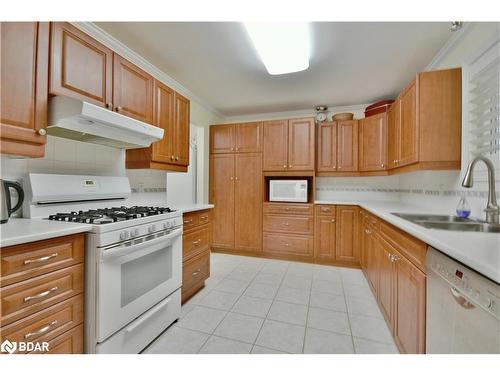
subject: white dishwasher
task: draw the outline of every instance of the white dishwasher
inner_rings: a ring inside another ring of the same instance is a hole
[[[500,285],[474,271],[429,246],[427,254],[427,298],[426,353],[500,353]]]

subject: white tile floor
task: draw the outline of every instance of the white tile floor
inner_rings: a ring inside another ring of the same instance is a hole
[[[206,287],[183,306],[180,319],[147,348],[146,353],[274,353],[399,353],[365,278],[360,270],[293,262],[219,254],[211,254],[211,276],[206,283]]]

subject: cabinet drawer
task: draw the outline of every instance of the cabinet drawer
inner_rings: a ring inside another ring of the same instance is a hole
[[[208,249],[209,243],[209,228],[205,226],[205,227],[183,234],[183,262],[189,259],[193,256],[200,252]]]
[[[83,354],[83,341],[84,337],[83,332],[83,324],[82,324],[64,333],[50,341],[49,342],[49,351],[42,354]],[[37,354],[39,353],[32,352],[32,354]]]
[[[14,342],[42,342],[50,340],[82,323],[84,314],[83,309],[84,301],[83,294],[74,297],[57,304],[27,317],[2,328],[2,340],[7,339]]]
[[[282,215],[273,215],[265,214],[263,220],[263,230],[270,232],[276,232],[309,235],[313,235],[314,225],[314,221],[313,217],[304,216]]]
[[[425,271],[426,252],[427,248],[426,244],[419,240],[385,222],[381,222],[380,229],[381,236],[397,249],[403,255],[411,262],[419,268],[420,270]]]
[[[264,213],[277,214],[295,214],[306,215],[313,216],[313,209],[314,205],[310,204],[293,203],[287,204],[279,203],[275,203],[266,202],[264,205]]]
[[[205,251],[197,256],[183,263],[183,283],[182,287],[183,291],[187,291],[194,286],[208,278],[210,274],[210,251]]]
[[[44,241],[24,244],[10,247],[2,248],[0,254],[1,262],[0,273],[0,285],[5,286],[59,269],[74,265],[84,261],[84,234],[61,237]]]
[[[335,206],[333,205],[315,205],[316,215],[324,216],[335,217]]]
[[[75,295],[82,293],[84,289],[84,270],[83,263],[75,266],[70,267],[5,287],[0,288],[1,296],[1,326],[9,324],[17,320],[44,309]]]
[[[264,252],[276,254],[301,256],[305,257],[309,257],[313,255],[313,236],[303,236],[268,233],[264,233],[263,244]]]
[[[189,230],[201,225],[209,224],[210,222],[210,211],[208,210],[204,210],[206,211],[201,211],[191,212],[183,214],[183,227],[184,231]]]

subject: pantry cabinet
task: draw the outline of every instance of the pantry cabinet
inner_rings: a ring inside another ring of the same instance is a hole
[[[387,169],[387,113],[382,113],[359,120],[359,171],[383,171]]]
[[[349,120],[347,121],[338,121],[322,123],[318,125],[317,154],[317,160],[316,175],[323,176],[344,174],[356,175],[358,170],[358,120]]]
[[[214,220],[213,231],[212,247],[219,250],[236,250],[249,253],[259,253],[262,249],[262,199],[263,194],[262,175],[262,155],[258,153],[243,153],[241,154],[211,154],[210,159],[210,202],[214,204],[213,215]]]
[[[237,153],[258,152],[262,152],[263,134],[262,122],[251,122],[249,123],[230,124],[220,125],[212,125],[210,128],[210,152],[214,154],[217,153]]]
[[[43,157],[45,151],[47,118],[48,76],[49,22],[1,22],[1,53],[0,134],[0,154],[6,154],[33,157]]]
[[[50,59],[51,65],[49,91],[51,95],[63,95],[73,97],[106,108],[113,109],[112,91],[113,77],[113,51],[106,47],[67,22],[52,22],[51,27],[51,44]]]
[[[313,171],[315,166],[315,124],[314,119],[310,118],[269,121],[264,122],[263,165],[264,171]]]

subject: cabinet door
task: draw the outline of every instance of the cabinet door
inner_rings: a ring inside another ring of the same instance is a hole
[[[188,99],[177,93],[175,93],[175,116],[174,139],[173,137],[174,145],[175,164],[185,166],[189,166],[189,154],[190,132],[190,103]]]
[[[215,125],[210,127],[210,153],[226,153],[233,152],[235,147],[235,128],[234,130],[235,125],[227,124],[229,125]]]
[[[337,172],[349,172],[358,171],[358,120],[351,120],[349,121],[339,121],[337,126],[338,128],[337,151]]]
[[[1,22],[1,33],[0,120],[1,153],[28,156],[42,157],[44,153],[44,146],[47,136],[38,134],[39,130],[46,127],[47,117],[47,95],[49,32],[49,24],[41,22]]]
[[[387,116],[384,112],[361,120],[359,124],[359,154],[360,158],[359,163],[359,171],[380,171],[386,169],[387,141],[386,120]]]
[[[378,254],[376,247],[375,249],[377,239],[375,234],[370,227],[366,223],[365,227],[365,235],[364,250],[366,254],[367,279],[376,296],[378,292],[378,275],[379,277]]]
[[[252,123],[234,124],[235,134],[235,151],[240,153],[245,152],[262,152],[262,140],[263,134],[262,122],[256,122]]]
[[[344,261],[357,263],[359,259],[357,246],[358,224],[358,209],[354,206],[336,206],[336,248],[335,252],[337,261]]]
[[[394,255],[395,251],[391,245],[381,238],[379,237],[377,242],[378,244],[379,266],[379,276],[378,295],[379,305],[384,316],[390,327],[392,328],[393,324],[394,276],[395,275],[394,268],[394,264],[391,257]]]
[[[318,126],[317,157],[317,172],[331,172],[337,170],[337,122],[330,122],[328,123],[323,123]]]
[[[50,58],[51,66],[49,92],[53,95],[62,95],[74,97],[93,104],[112,109],[112,85],[113,63],[113,52],[109,49],[67,22],[53,22],[51,26],[51,54]]]
[[[282,171],[287,170],[288,164],[288,160],[287,155],[288,151],[288,124],[287,120],[279,120],[275,121],[268,121],[263,123],[264,134],[263,149],[263,171]]]
[[[401,105],[400,137],[399,150],[400,158],[398,159],[397,166],[409,165],[418,161],[418,139],[417,106],[417,100],[416,81],[414,80],[401,96]]]
[[[153,143],[152,159],[157,162],[168,163],[172,163],[175,159],[173,142],[175,135],[174,129],[175,127],[174,121],[175,115],[174,100],[175,92],[167,86],[156,80],[154,82],[154,117],[153,124],[158,127],[162,128],[164,131],[163,139]]]
[[[395,271],[395,314],[394,337],[400,349],[403,353],[425,353],[425,339],[426,283],[426,276],[400,254],[396,252]]]
[[[288,170],[295,171],[313,171],[315,166],[315,121],[311,118],[307,118],[305,119],[293,119],[288,121]]]
[[[113,100],[114,110],[122,114],[147,123],[152,123],[153,113],[153,78],[148,74],[117,54],[114,54],[113,83]]]
[[[335,261],[336,231],[335,217],[321,216],[317,216],[315,220],[315,236],[314,255],[315,259],[320,260]]]
[[[387,120],[388,136],[387,151],[388,155],[387,160],[387,164],[388,168],[393,168],[397,166],[396,161],[400,159],[399,151],[400,147],[400,122],[401,108],[400,101],[401,100],[397,99],[390,108],[388,112]]]
[[[234,229],[235,217],[235,194],[234,189],[235,179],[235,156],[231,154],[215,154],[210,156],[210,203],[214,204],[213,213],[212,246],[222,248],[234,249],[235,241],[235,233]]]
[[[235,235],[235,247],[239,250],[255,252],[262,252],[262,208],[263,196],[262,173],[262,156],[260,153],[244,154],[235,155],[235,221],[234,225]]]

